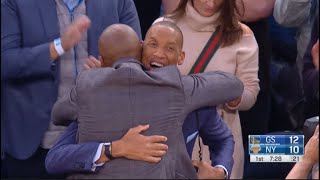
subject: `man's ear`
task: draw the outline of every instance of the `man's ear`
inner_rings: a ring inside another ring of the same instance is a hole
[[[142,40],[140,40],[140,44],[143,49],[144,41]]]
[[[178,57],[178,65],[182,65],[184,61],[185,57],[185,52],[183,51],[181,51]]]

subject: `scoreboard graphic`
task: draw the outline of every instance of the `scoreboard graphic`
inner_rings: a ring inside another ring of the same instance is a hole
[[[304,152],[304,135],[249,135],[249,148],[250,162],[301,162]]]

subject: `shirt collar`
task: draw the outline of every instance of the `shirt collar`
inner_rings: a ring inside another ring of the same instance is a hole
[[[134,63],[139,64],[142,68],[143,70],[147,70],[147,69],[139,60],[132,58],[122,58],[118,60],[113,64],[113,65],[112,67],[117,69],[118,68],[124,63]]]

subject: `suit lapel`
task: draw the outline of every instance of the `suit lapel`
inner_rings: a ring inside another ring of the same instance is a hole
[[[60,36],[60,31],[57,14],[56,5],[55,0],[40,0],[35,2],[37,2],[37,3],[42,23],[47,37],[51,40]]]

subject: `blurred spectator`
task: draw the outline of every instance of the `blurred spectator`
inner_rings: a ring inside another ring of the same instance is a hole
[[[314,19],[315,11],[317,0],[276,0],[274,8],[273,15],[277,23],[285,27],[296,27],[297,29],[296,35],[297,43],[297,54],[296,61],[301,77],[302,68],[303,64],[302,59],[305,53],[310,38],[312,22]]]
[[[271,110],[269,128],[269,132],[280,131],[297,131],[302,130],[303,124],[305,120],[304,115],[304,97],[301,77],[296,63],[297,53],[297,42],[295,38],[297,30],[297,28],[290,28],[279,25],[271,15],[269,18],[272,45],[271,76],[272,81],[271,102]]]
[[[302,78],[302,59],[311,35],[311,29],[315,16],[317,4],[317,0],[276,0],[275,6],[273,14],[275,19],[270,18],[271,27],[272,27],[271,35],[273,52],[272,61],[272,110],[271,119],[269,127],[271,131],[300,130],[303,128],[303,124],[306,118],[304,114],[305,99],[304,94]]]
[[[304,91],[306,99],[305,110],[305,119],[320,115],[319,114],[319,45],[317,42],[319,39],[319,4],[318,4],[312,30],[311,39],[308,45],[305,56],[304,55],[303,62],[304,64],[302,73],[303,77]]]
[[[245,84],[245,91],[242,96],[234,101],[219,106],[219,112],[228,125],[232,132],[235,140],[235,152],[233,153],[234,163],[230,178],[235,179],[242,178],[243,170],[244,157],[241,128],[238,110],[247,110],[251,108],[255,102],[259,91],[258,66],[258,46],[252,31],[245,25],[240,23],[237,19],[239,15],[235,0],[226,1],[220,0],[212,0],[208,1],[202,0],[181,0],[179,6],[172,13],[156,21],[167,20],[175,22],[180,28],[184,35],[184,49],[186,53],[186,57],[185,62],[178,67],[183,74],[188,74],[193,72],[197,59],[204,53],[203,50],[208,50],[204,47],[212,35],[222,32],[221,37],[221,46],[216,47],[217,51],[205,60],[209,63],[200,71],[212,71],[216,70],[225,71],[236,75]],[[208,163],[210,163],[207,146],[201,144],[201,148],[205,148],[203,160]],[[193,152],[193,159],[198,159],[198,155],[199,147],[196,145]],[[209,157],[213,160],[216,157]],[[206,9],[210,9],[208,12]]]
[[[44,164],[47,153],[61,134],[64,128],[55,126],[50,122],[50,114],[53,103],[75,84],[75,80],[89,54],[98,57],[98,39],[102,31],[108,26],[115,23],[122,23],[127,24],[134,28],[141,38],[140,27],[136,10],[132,0],[97,0],[93,1],[73,0],[36,0],[32,1],[8,0],[1,0],[1,22],[6,24],[1,26],[1,80],[3,91],[1,103],[5,108],[1,108],[2,133],[3,137],[4,158],[1,163],[1,168],[5,168],[5,172],[0,174],[2,178],[22,177],[27,178],[46,178],[50,177],[45,170]],[[91,18],[91,28],[87,31],[90,25]]]
[[[305,147],[305,152],[302,159],[302,162],[297,162],[293,168],[289,173],[286,178],[287,179],[307,179],[310,172],[312,173],[312,179],[319,179],[319,125],[318,125],[315,130],[313,135],[309,140]]]

